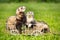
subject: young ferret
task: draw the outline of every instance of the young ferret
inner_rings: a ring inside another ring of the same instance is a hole
[[[30,28],[34,28],[33,27],[35,23],[34,14],[32,11],[28,11],[30,12],[27,12],[26,17],[26,27]]]

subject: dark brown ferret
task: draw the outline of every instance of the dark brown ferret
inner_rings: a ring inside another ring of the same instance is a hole
[[[26,7],[22,6],[18,8],[16,12],[16,16],[12,16],[8,18],[7,23],[7,30],[11,31],[11,33],[19,33],[17,34],[21,33],[20,34],[22,33],[22,29],[21,28],[24,23],[25,25],[26,20],[25,13],[24,14],[25,8]],[[15,31],[14,32],[14,30],[15,30]]]
[[[19,7],[16,11],[16,22],[17,20],[16,27],[19,31],[20,29],[20,33],[23,33],[21,32],[22,30],[21,28],[22,26],[23,23],[25,26],[26,21],[26,17],[24,12],[26,8],[24,7],[26,6],[21,6],[23,7]]]

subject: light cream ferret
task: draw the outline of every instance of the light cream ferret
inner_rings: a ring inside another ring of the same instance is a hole
[[[26,26],[29,27],[33,27],[34,23],[35,25],[34,13],[32,11],[28,11],[30,12],[27,12],[26,17],[26,23],[27,21]]]

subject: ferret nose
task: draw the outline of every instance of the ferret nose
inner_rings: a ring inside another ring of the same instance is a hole
[[[22,16],[24,16],[23,13]]]

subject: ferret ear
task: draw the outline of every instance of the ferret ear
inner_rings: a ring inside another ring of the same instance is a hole
[[[29,11],[30,14],[33,15],[34,15],[34,12],[33,11]]]
[[[20,13],[19,12],[18,8],[16,11],[16,14]]]
[[[26,7],[24,6],[20,6],[22,7],[26,9]]]
[[[32,15],[34,15],[34,12],[32,12]]]
[[[18,11],[21,11],[19,9],[18,7]]]

